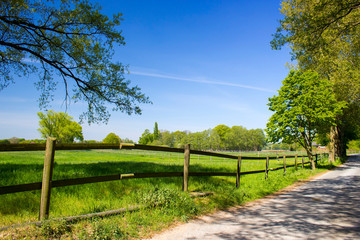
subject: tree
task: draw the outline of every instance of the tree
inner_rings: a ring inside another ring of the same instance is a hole
[[[154,140],[158,140],[159,139],[159,135],[160,133],[158,127],[158,123],[156,122],[155,121],[154,132],[153,134]]]
[[[335,96],[332,90],[332,84],[326,80],[320,78],[318,74],[310,71],[304,72],[299,72],[291,71],[282,83],[283,85],[280,89],[278,95],[269,99],[269,109],[274,112],[268,121],[266,130],[269,142],[275,143],[281,141],[285,143],[289,143],[298,142],[306,151],[309,158],[312,162],[312,166],[314,169],[314,164],[312,160],[312,144],[317,134],[319,128],[335,124],[336,116],[340,114],[346,103],[336,101]]]
[[[221,141],[220,137],[217,132],[212,129],[210,129],[209,138],[208,140],[209,144],[209,148],[212,150],[220,150],[221,145]]]
[[[84,140],[83,139],[82,128],[77,122],[71,120],[74,119],[66,113],[60,112],[56,112],[49,110],[46,114],[41,112],[38,113],[38,117],[40,118],[39,124],[40,128],[38,130],[43,138],[51,137],[55,137],[58,143],[72,143],[76,139],[80,141]]]
[[[100,13],[101,7],[86,0],[38,1],[32,0],[9,0],[0,2],[0,72],[1,76],[0,83],[0,91],[14,81],[13,75],[24,76],[35,72],[40,75],[36,85],[41,92],[39,100],[41,107],[47,107],[53,96],[57,83],[57,79],[63,82],[65,89],[65,98],[67,105],[70,99],[76,101],[85,101],[88,109],[80,117],[81,121],[85,119],[90,123],[97,122],[106,122],[110,116],[107,105],[113,106],[112,110],[124,112],[128,114],[141,114],[141,110],[137,103],[150,103],[149,99],[141,92],[138,86],[130,87],[130,82],[123,77],[128,68],[120,63],[111,61],[114,54],[114,46],[125,44],[122,32],[118,28],[122,19],[120,13],[115,15],[111,19],[107,16]]]
[[[225,149],[225,141],[226,141],[225,137],[227,133],[230,129],[228,126],[221,124],[219,125],[217,125],[213,130],[219,135],[221,143],[220,142],[220,147],[224,149]]]
[[[150,144],[152,143],[154,139],[153,134],[151,134],[149,129],[145,129],[144,133],[142,135],[139,139],[139,144],[141,144],[145,145]]]
[[[260,149],[266,145],[265,137],[264,133],[262,129],[251,129],[249,130],[248,131],[247,138],[247,142],[248,150],[252,150],[257,151],[262,150]]]
[[[237,150],[235,151],[248,150],[246,149],[247,133],[247,129],[241,126],[232,126],[229,131],[226,132],[225,136],[226,148],[229,150]]]
[[[332,152],[336,151],[336,156],[342,156],[346,155],[346,143],[351,137],[348,130],[351,122],[350,129],[359,128],[360,124],[358,116],[360,113],[359,107],[360,99],[360,26],[358,20],[360,16],[360,2],[357,0],[322,0],[318,1],[298,0],[283,0],[281,11],[284,16],[271,44],[273,49],[279,49],[286,44],[290,46],[293,58],[297,60],[299,67],[303,70],[313,70],[319,73],[322,77],[333,83],[333,88],[337,101],[347,101],[348,107],[341,115],[337,115],[336,124],[331,127],[330,142]],[[356,122],[348,119],[352,119],[356,118]]]
[[[13,137],[9,139],[8,139],[11,144],[18,144],[22,141],[26,139],[22,138]]]
[[[175,136],[174,134],[169,132],[170,131],[161,131],[160,134],[161,144],[164,145],[168,146],[169,147],[174,147],[175,145]]]
[[[121,139],[120,138],[121,142],[125,143],[129,143],[133,144],[135,142],[133,140],[126,138],[125,139]]]
[[[109,133],[103,140],[102,142],[104,143],[115,144],[120,144],[121,140],[119,136],[114,133]]]
[[[190,142],[187,142],[187,132],[185,131],[176,131],[172,134],[174,135],[175,142],[174,146],[178,148],[183,148],[185,145],[186,144]]]

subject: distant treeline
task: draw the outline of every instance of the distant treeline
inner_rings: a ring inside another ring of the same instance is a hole
[[[0,144],[15,144],[30,143],[37,144],[41,143],[45,143],[47,141],[43,139],[36,139],[26,140],[25,138],[21,138],[13,137],[9,139],[0,139]]]
[[[139,139],[139,144],[152,145],[162,145],[170,147],[177,147],[182,148],[186,144],[191,144],[191,148],[196,150],[231,151],[259,151],[266,145],[265,136],[262,129],[251,129],[249,130],[241,126],[237,126],[229,127],[225,125],[219,125],[212,129],[210,129],[200,132],[178,131],[172,132],[165,130],[159,131],[156,123],[152,134],[147,128]]]
[[[46,139],[30,139],[26,140],[25,138],[21,138],[13,137],[9,139],[0,139],[0,144],[44,144],[46,143]],[[134,143],[133,141],[127,138],[123,139],[121,139],[116,135],[114,133],[110,133],[105,139],[101,141],[93,140],[86,140],[80,141],[78,142],[85,143],[121,143]],[[108,137],[110,136],[111,138]]]

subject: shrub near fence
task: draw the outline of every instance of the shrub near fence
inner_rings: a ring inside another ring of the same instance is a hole
[[[302,167],[311,162],[303,160],[308,156],[278,156],[256,157],[237,156],[213,152],[192,150],[190,149],[190,145],[186,145],[184,149],[180,148],[174,148],[155,146],[132,144],[120,144],[120,146],[116,144],[56,144],[56,139],[52,138],[48,138],[46,144],[26,144],[0,145],[0,151],[32,151],[45,150],[45,157],[42,182],[33,183],[0,187],[0,195],[41,189],[40,215],[39,216],[40,220],[48,219],[49,213],[50,200],[51,192],[51,188],[100,182],[122,180],[133,178],[179,177],[183,177],[183,190],[188,192],[189,176],[232,176],[236,177],[236,187],[240,187],[240,176],[242,175],[259,173],[264,172],[267,179],[269,171],[284,169],[284,175],[287,167],[295,167],[297,170],[298,158],[301,158],[301,163]],[[147,151],[174,152],[184,154],[184,170],[180,172],[132,173],[80,178],[58,180],[52,181],[52,177],[55,154],[55,150],[77,150],[100,149],[120,149],[139,149]],[[229,172],[189,172],[190,158],[191,154],[219,157],[226,159],[237,159],[237,171],[233,173]],[[257,160],[262,159],[266,160],[264,170],[241,172],[241,168],[242,160]],[[283,167],[269,168],[269,159],[278,159],[283,158]],[[296,164],[287,165],[286,162],[287,159],[294,159]],[[319,156],[315,155],[316,161]]]

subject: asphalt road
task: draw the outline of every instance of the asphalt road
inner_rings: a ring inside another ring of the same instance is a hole
[[[233,208],[226,211],[221,211],[214,214],[202,217],[185,224],[180,225],[153,237],[152,240],[167,239],[173,240],[178,239],[360,239],[360,156],[351,156],[347,163],[333,171],[328,172],[311,181],[292,190],[281,194],[274,198],[264,200],[247,207]]]

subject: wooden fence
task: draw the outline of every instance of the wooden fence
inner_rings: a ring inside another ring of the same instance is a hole
[[[294,167],[297,171],[298,162],[298,158],[301,158],[301,167],[311,162],[304,159],[308,156],[287,155],[281,156],[254,157],[238,156],[213,152],[205,151],[191,150],[189,144],[185,145],[185,148],[174,148],[155,146],[132,144],[98,144],[99,143],[89,144],[78,143],[76,144],[56,144],[56,138],[48,138],[46,144],[20,144],[0,145],[0,151],[34,151],[45,150],[45,156],[42,182],[5,186],[0,187],[0,195],[21,192],[36,190],[41,190],[41,198],[39,220],[47,219],[49,215],[51,188],[109,181],[122,180],[133,178],[146,178],[169,177],[183,177],[183,190],[188,192],[189,176],[232,176],[236,177],[236,187],[239,188],[240,184],[240,176],[248,174],[265,173],[265,179],[268,178],[269,171],[284,169],[284,175],[287,167]],[[183,172],[167,172],[145,173],[132,173],[90,177],[86,177],[70,179],[56,180],[52,181],[53,168],[55,155],[55,150],[79,150],[102,149],[137,149],[153,151],[167,152],[184,153],[184,167]],[[191,154],[210,156],[237,160],[237,171],[233,173],[225,172],[189,172],[190,158]],[[265,170],[245,171],[241,172],[241,168],[242,160],[258,160],[260,159],[265,160]],[[278,159],[283,158],[283,167],[269,168],[269,159]],[[286,165],[286,158],[294,158],[296,164]],[[316,153],[315,158],[315,162],[317,165],[318,156]]]

